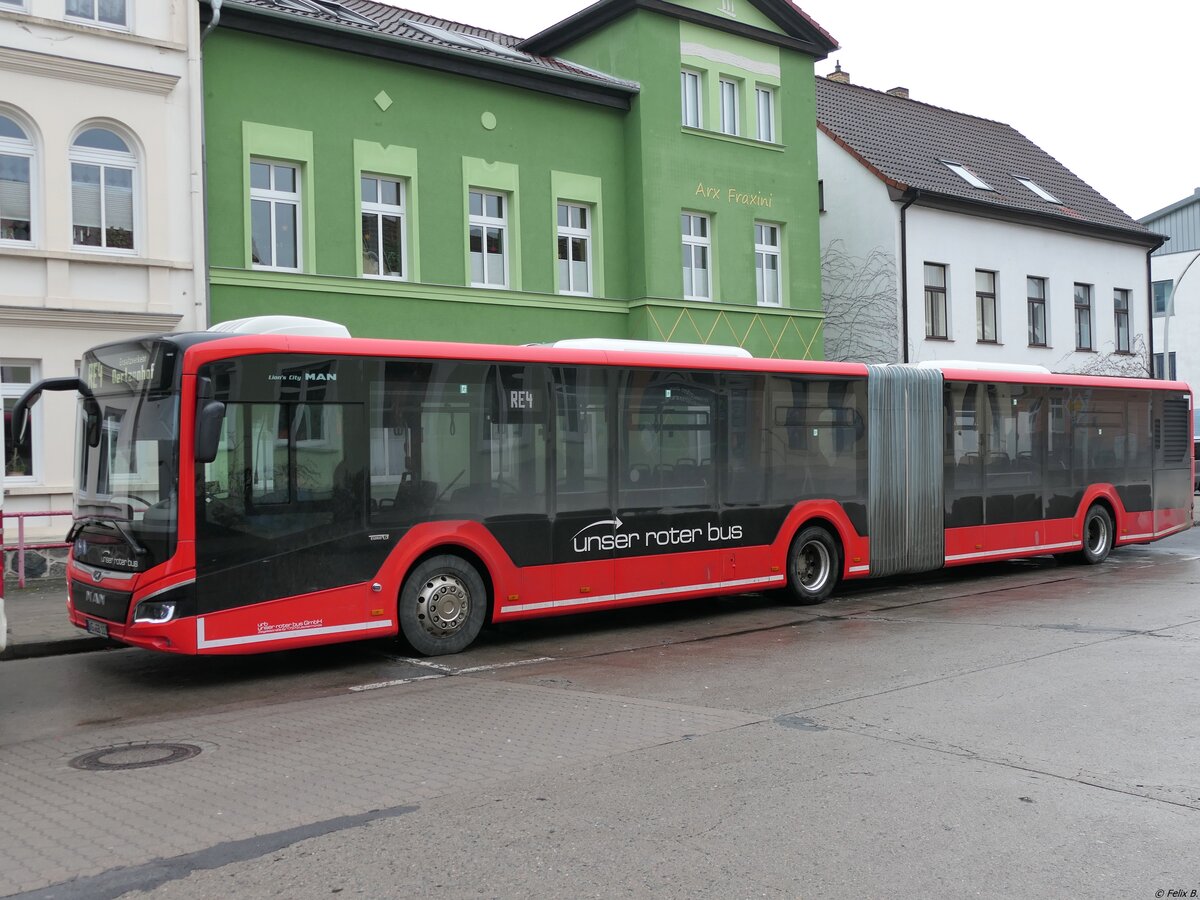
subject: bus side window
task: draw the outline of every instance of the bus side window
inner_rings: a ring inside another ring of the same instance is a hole
[[[671,370],[632,370],[624,375],[625,384],[622,392],[619,500],[619,508],[645,508],[703,506],[715,502],[715,453],[717,398],[715,375]]]
[[[600,368],[582,367],[555,368],[552,373],[555,415],[556,507],[563,512],[609,508],[609,455],[608,371]]]

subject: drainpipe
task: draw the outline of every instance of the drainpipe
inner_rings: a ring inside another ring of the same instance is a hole
[[[212,17],[209,24],[205,28],[201,35],[200,41],[203,42],[218,25],[220,20],[221,10],[223,0],[209,0],[212,11]]]
[[[199,157],[196,176],[198,187],[195,192],[199,206],[200,254],[199,263],[202,267],[202,277],[203,293],[200,299],[203,305],[202,316],[197,316],[199,329],[207,329],[212,323],[208,228],[206,134],[205,128],[202,48],[198,46],[193,74],[195,79],[193,96],[197,98],[193,122],[199,136]],[[200,35],[200,46],[219,25],[223,0],[209,0],[213,17]]]
[[[907,250],[906,211],[920,196],[919,190],[911,189],[907,192],[909,198],[900,209],[900,227],[901,231],[900,242],[901,264],[902,346],[902,362],[909,362],[908,290],[907,281]]]
[[[1152,258],[1155,248],[1150,248],[1146,253],[1147,284],[1148,290],[1147,304],[1149,315],[1148,338],[1147,377],[1154,378],[1153,362],[1154,358],[1154,337],[1153,333],[1154,307],[1152,265]],[[1164,369],[1167,365],[1166,357],[1164,357]]]

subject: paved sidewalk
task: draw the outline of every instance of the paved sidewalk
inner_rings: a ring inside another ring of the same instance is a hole
[[[16,577],[6,577],[4,584],[5,608],[8,620],[8,647],[0,656],[0,660],[27,658],[96,650],[116,645],[106,639],[90,635],[70,623],[66,610],[67,589],[65,579],[52,577],[27,580],[25,588],[18,588]]]

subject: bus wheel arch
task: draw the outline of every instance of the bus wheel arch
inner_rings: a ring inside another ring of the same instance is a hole
[[[1116,530],[1116,515],[1111,503],[1103,496],[1093,499],[1084,516],[1081,535],[1083,544],[1078,554],[1078,560],[1091,565],[1097,565],[1106,559],[1114,546]]]
[[[493,600],[492,582],[485,565],[475,554],[459,546],[442,546],[429,550],[416,560],[405,575],[396,603],[400,634],[416,652],[428,656],[456,653],[465,649],[475,640],[490,616]]]
[[[839,532],[834,524],[824,519],[817,518],[806,521],[797,531],[789,547],[787,559],[787,588],[794,603],[802,605],[818,604],[827,599],[840,579],[844,548]]]

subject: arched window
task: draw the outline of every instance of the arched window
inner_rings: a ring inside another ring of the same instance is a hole
[[[27,244],[32,241],[31,192],[31,174],[34,158],[34,146],[25,129],[14,119],[0,112],[0,243],[12,241]]]
[[[90,127],[81,132],[71,146],[73,245],[128,251],[135,250],[135,227],[137,158],[125,140],[113,131],[103,127]]]

